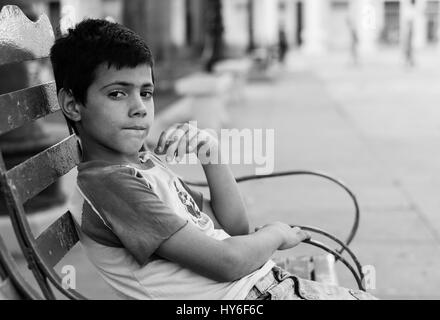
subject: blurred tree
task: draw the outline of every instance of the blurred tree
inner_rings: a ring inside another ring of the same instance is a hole
[[[254,15],[253,11],[254,9],[254,5],[253,0],[248,0],[247,4],[248,14],[248,34],[249,40],[247,49],[248,53],[252,52],[255,48],[254,29]]]
[[[411,0],[411,1],[407,10],[405,19],[406,27],[406,33],[404,41],[404,51],[406,64],[411,67],[415,66],[414,47],[414,32],[416,16],[416,0]]]
[[[128,1],[123,1],[123,24],[137,33],[144,39],[147,40],[148,22],[147,10],[148,4],[148,0],[132,0]]]
[[[222,12],[222,5],[221,0],[207,0],[207,18],[208,46],[210,46],[210,55],[207,62],[205,66],[206,71],[211,72],[213,71],[214,64],[224,58],[224,49],[223,36],[224,30]]]

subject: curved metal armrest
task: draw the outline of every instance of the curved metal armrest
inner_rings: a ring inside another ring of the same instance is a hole
[[[326,174],[319,172],[315,171],[299,170],[295,170],[291,171],[283,171],[265,175],[248,175],[236,178],[237,183],[253,180],[270,178],[277,177],[287,176],[302,175],[310,175],[319,177],[330,181],[334,183],[340,187],[348,194],[352,201],[355,209],[354,221],[349,235],[345,241],[345,246],[341,246],[341,248],[337,251],[340,255],[352,241],[356,235],[359,224],[360,214],[359,204],[358,203],[355,195],[344,183],[337,179]],[[205,182],[196,182],[184,181],[189,185],[203,187],[208,187],[208,184]]]
[[[336,251],[332,249],[331,249],[322,243],[318,241],[310,239],[303,242],[322,249],[331,254],[337,259],[341,261],[351,272],[360,290],[365,291],[366,291],[363,284],[363,276],[360,276],[356,273],[356,271],[347,261],[341,254]],[[361,274],[362,275],[362,271]]]
[[[337,238],[329,233],[319,228],[309,226],[291,225],[289,226],[294,227],[298,227],[302,229],[303,230],[312,232],[320,234],[339,244],[349,255],[352,259],[355,264],[360,277],[363,278],[362,266],[356,256],[347,245]],[[336,263],[339,259],[340,258],[336,257],[335,261]]]
[[[360,289],[366,291],[363,285],[364,275],[362,270],[362,266],[355,254],[351,250],[349,247],[340,240],[328,232],[318,228],[307,226],[293,225],[289,225],[292,227],[298,227],[303,230],[312,232],[320,234],[332,240],[342,246],[342,247],[349,255],[353,261],[356,267],[358,273],[357,274],[353,267],[343,258],[341,253],[332,250],[323,244],[319,242],[312,240],[308,240],[304,241],[304,242],[318,247],[332,254],[335,258],[335,263],[339,261],[343,262],[352,273]]]

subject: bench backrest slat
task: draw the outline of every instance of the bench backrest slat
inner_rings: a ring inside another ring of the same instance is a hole
[[[37,22],[31,22],[17,6],[4,6],[0,13],[0,65],[42,58],[49,56],[51,47],[54,41],[54,34],[49,20],[46,15],[42,15]]]
[[[6,205],[11,215],[19,242],[24,254],[45,298],[50,299],[55,298],[48,280],[62,293],[67,297],[73,299],[86,299],[74,290],[66,290],[62,285],[60,277],[53,268],[69,252],[79,240],[75,224],[70,212],[65,213],[35,238],[30,227],[23,204],[35,196],[78,165],[81,158],[81,154],[78,139],[75,135],[70,135],[57,144],[52,145],[52,138],[44,137],[40,150],[47,148],[29,159],[8,170],[3,155],[17,155],[9,150],[9,145],[13,146],[13,142],[5,140],[0,151],[0,169],[2,177],[2,185],[5,196],[2,203]],[[37,22],[33,22],[26,17],[19,7],[6,5],[0,10],[0,78],[5,65],[20,63],[49,57],[51,48],[55,39],[53,30],[47,15],[42,14]],[[38,119],[59,111],[55,82],[50,82],[41,85],[0,95],[0,135],[29,124]],[[34,147],[32,132],[27,137],[23,149]],[[53,127],[45,123],[49,135],[53,134]],[[35,261],[39,267],[37,269],[31,261]],[[20,65],[27,67],[27,62]],[[38,124],[32,124],[39,128]]]
[[[65,213],[47,228],[46,228],[44,232],[38,236],[36,240],[40,253],[43,257],[45,262],[51,267],[54,267],[69,251],[79,240],[71,214],[69,211]]]
[[[11,169],[7,172],[6,177],[10,185],[14,186],[22,204],[36,195],[72,169],[80,162],[80,153],[77,139],[75,135],[71,135],[60,142]]]
[[[57,99],[56,88],[54,81],[45,84],[1,95],[0,98],[0,134],[3,134],[33,121],[37,119],[60,110]]]

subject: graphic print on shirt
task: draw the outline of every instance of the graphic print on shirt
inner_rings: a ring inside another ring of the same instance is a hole
[[[198,223],[201,220],[202,216],[200,211],[198,207],[193,199],[186,191],[182,190],[180,190],[176,182],[177,181],[174,181],[174,185],[177,192],[180,200],[185,207],[188,213],[190,213],[193,218],[194,221]]]

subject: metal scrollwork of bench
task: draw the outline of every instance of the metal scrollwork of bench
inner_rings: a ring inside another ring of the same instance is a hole
[[[360,215],[360,210],[358,202],[354,193],[341,181],[327,174],[321,172],[302,170],[292,170],[263,175],[249,175],[236,178],[237,183],[280,177],[305,175],[318,177],[329,181],[340,188],[347,193],[353,204],[354,208],[354,220],[348,236],[346,240],[342,241],[330,233],[320,228],[310,226],[298,225],[290,225],[293,227],[297,226],[307,231],[321,235],[336,243],[341,248],[337,249],[333,249],[327,245],[314,239],[306,240],[305,243],[321,249],[327,253],[323,255],[308,256],[290,257],[284,260],[277,260],[277,264],[291,272],[306,279],[318,281],[336,285],[338,283],[335,271],[334,264],[339,261],[347,267],[353,276],[359,289],[365,291],[364,282],[364,277],[361,264],[356,256],[349,247],[355,236],[359,227]],[[208,187],[206,182],[185,181],[189,186]],[[353,261],[353,265],[342,256],[345,251]]]

